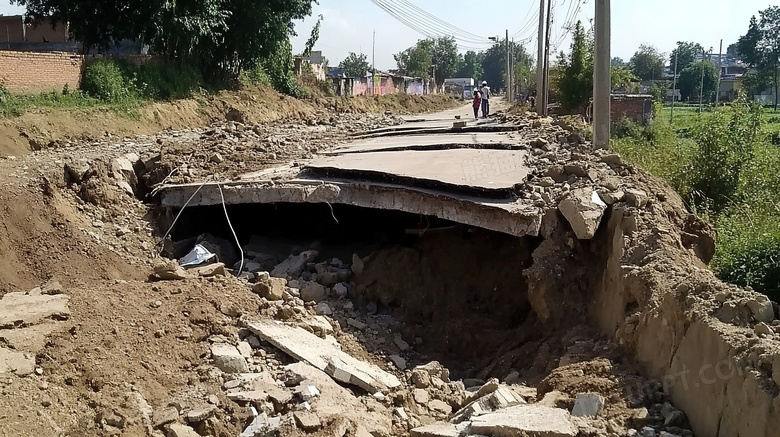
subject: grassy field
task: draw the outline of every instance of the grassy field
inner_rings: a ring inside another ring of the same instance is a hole
[[[739,104],[715,109],[709,108],[700,115],[698,107],[675,107],[674,120],[670,123],[670,107],[659,108],[654,122],[648,126],[640,126],[624,120],[616,122],[613,128],[612,147],[626,159],[667,180],[680,194],[694,212],[712,222],[718,231],[718,250],[711,267],[725,280],[764,292],[775,300],[780,299],[780,145],[780,114],[769,109]]]

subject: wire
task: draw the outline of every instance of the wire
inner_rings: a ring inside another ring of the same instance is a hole
[[[169,235],[178,221],[184,210],[203,187],[205,186],[206,182],[204,182],[194,192],[185,203],[175,218],[173,222],[158,244],[161,248],[159,254],[161,254],[164,249],[164,243],[166,239]]]
[[[227,211],[226,205],[221,184],[218,182],[216,182],[217,187],[218,187],[223,208],[228,225],[233,235],[239,251],[241,254],[241,261],[240,266],[236,275],[238,278],[241,274],[244,266],[244,253],[241,247],[240,242],[233,227]]]

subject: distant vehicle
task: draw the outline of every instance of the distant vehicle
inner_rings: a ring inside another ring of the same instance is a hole
[[[464,99],[471,100],[473,97],[473,92],[475,85],[474,78],[447,78],[444,82],[445,89],[457,89],[462,95]]]

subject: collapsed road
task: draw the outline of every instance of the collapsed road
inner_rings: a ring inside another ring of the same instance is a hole
[[[307,120],[261,125],[228,120],[203,128],[43,151],[0,163],[7,175],[0,185],[4,234],[0,234],[2,289],[0,335],[0,432],[34,435],[283,436],[711,436],[774,435],[780,424],[780,327],[776,305],[763,296],[719,281],[705,266],[714,254],[713,231],[690,212],[671,188],[610,152],[594,151],[577,126],[565,120],[505,111],[487,121],[467,121],[469,106],[450,111],[417,117],[316,113]],[[20,287],[24,277],[10,270],[21,260],[41,277],[40,287]],[[155,245],[165,235],[163,260]]]

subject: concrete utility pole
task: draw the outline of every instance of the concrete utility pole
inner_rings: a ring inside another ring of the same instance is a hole
[[[376,76],[375,55],[375,49],[376,33],[374,30],[373,35],[372,56],[372,80],[371,95],[375,95],[375,82]]]
[[[722,71],[722,55],[723,41],[721,38],[720,42],[720,46],[718,62],[718,78],[716,88],[716,108],[719,104],[720,86]]]
[[[506,32],[505,45],[506,56],[505,69],[506,74],[505,77],[505,90],[507,102],[511,102],[511,84],[510,59],[509,36],[509,32],[507,28]]]
[[[543,111],[544,103],[542,98],[544,82],[544,63],[543,59],[544,53],[544,30],[545,18],[544,14],[545,6],[545,0],[540,0],[539,19],[538,42],[537,67],[536,102],[536,112],[541,115]]]
[[[611,72],[610,68],[611,54],[611,19],[610,0],[595,0],[595,39],[593,107],[593,132],[594,144],[596,148],[608,149],[610,144],[611,100]]]
[[[672,99],[671,110],[670,123],[673,122],[674,107],[676,98],[676,91],[677,93],[676,87],[677,79],[678,57],[678,53],[676,50],[675,54],[674,75],[673,80]]]
[[[544,104],[542,113],[543,117],[548,115],[549,97],[549,55],[550,43],[551,23],[552,17],[551,12],[552,0],[548,0],[547,6],[547,10],[545,40],[544,70],[543,103]]]

